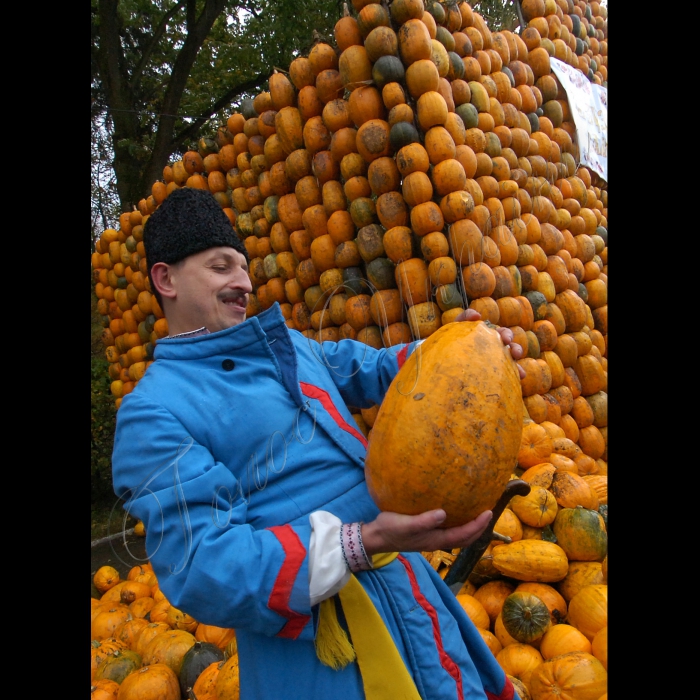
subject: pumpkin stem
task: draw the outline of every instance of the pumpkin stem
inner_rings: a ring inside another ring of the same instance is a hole
[[[491,537],[492,540],[495,540],[509,544],[512,542],[512,538],[508,536],[504,535],[501,534],[495,531],[493,531]]]

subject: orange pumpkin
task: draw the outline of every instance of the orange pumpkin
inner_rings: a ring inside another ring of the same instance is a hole
[[[216,681],[215,687],[217,700],[239,700],[240,682],[238,655],[234,653],[219,670]]]
[[[554,475],[550,490],[554,495],[559,505],[564,509],[573,509],[579,506],[594,511],[598,510],[599,504],[597,495],[582,477],[577,474],[570,471],[562,471],[558,470]]]
[[[591,652],[602,664],[607,672],[608,666],[607,658],[608,654],[608,628],[607,625],[601,628],[595,635],[591,643]]]
[[[379,410],[370,437],[365,467],[370,494],[382,510],[415,514],[434,508],[444,508],[447,514],[444,527],[467,522],[494,505],[509,480],[520,443],[523,409],[517,371],[499,336],[481,322],[459,322],[437,329],[407,360],[395,378]],[[458,359],[465,353],[474,359],[467,366]],[[465,435],[475,435],[474,430],[480,431],[478,439],[465,440]],[[474,343],[482,344],[479,352],[474,349]],[[456,473],[444,465],[454,465]]]
[[[523,428],[520,447],[517,456],[518,464],[525,469],[547,461],[552,452],[552,441],[544,428],[535,423],[527,423]]]
[[[91,638],[99,641],[114,636],[114,632],[120,625],[133,617],[128,607],[120,604],[102,606],[92,621],[91,628]]]
[[[162,700],[180,700],[181,692],[177,674],[167,665],[160,663],[155,663],[144,666],[126,677],[121,683],[118,696],[118,700],[141,700],[147,697]]]
[[[518,679],[527,687],[529,687],[531,675],[536,668],[543,663],[544,659],[539,651],[529,644],[516,642],[503,647],[496,657],[497,662],[506,673]]]
[[[165,664],[178,674],[184,655],[197,641],[192,633],[182,630],[172,630],[155,636],[143,649],[143,665]]]
[[[93,582],[95,586],[100,593],[104,593],[120,582],[120,577],[119,572],[112,566],[105,565],[98,568],[93,577]]]
[[[591,642],[576,628],[571,625],[562,623],[553,626],[546,632],[541,641],[539,650],[542,655],[544,660],[548,660],[554,657],[562,654],[576,651],[580,652],[591,653]]]
[[[581,588],[573,597],[569,603],[568,614],[568,622],[579,629],[591,642],[598,631],[608,625],[608,585],[602,584],[590,584]]]
[[[492,626],[501,611],[504,601],[514,590],[514,585],[502,579],[497,579],[485,583],[478,588],[473,594],[474,598],[480,602],[486,611],[490,620]]]
[[[530,689],[534,700],[560,700],[564,698],[568,700],[597,700],[607,692],[607,672],[599,660],[590,653],[582,652],[569,652],[547,660],[534,670],[530,677]]]
[[[515,514],[523,523],[532,527],[544,527],[554,522],[558,512],[558,505],[554,496],[548,489],[540,486],[534,486],[526,496],[514,496],[511,500],[509,506]]]
[[[502,650],[503,646],[494,633],[487,629],[477,628],[477,631],[481,634],[482,638],[491,651],[494,656],[496,656]]]
[[[97,679],[92,683],[91,690],[91,700],[117,700],[120,685],[115,681],[108,679]]]
[[[494,567],[505,576],[522,581],[549,582],[561,581],[566,575],[569,565],[566,555],[562,548],[555,544],[544,540],[524,539],[518,541],[494,547],[492,562]]]
[[[461,593],[456,596],[457,600],[477,628],[488,629],[490,625],[490,617],[480,601],[473,596],[468,594]]]

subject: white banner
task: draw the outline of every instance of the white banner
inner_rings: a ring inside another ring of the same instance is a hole
[[[576,128],[581,163],[594,171],[607,182],[608,178],[607,105],[607,88],[591,83],[581,71],[555,58],[550,57],[551,68],[567,93],[568,102]]]

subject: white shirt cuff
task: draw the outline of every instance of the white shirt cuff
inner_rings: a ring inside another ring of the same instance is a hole
[[[337,593],[349,580],[351,573],[343,557],[340,541],[340,528],[342,524],[340,519],[328,512],[322,511],[315,511],[310,516],[311,532],[309,550],[309,580],[310,602],[312,606]]]

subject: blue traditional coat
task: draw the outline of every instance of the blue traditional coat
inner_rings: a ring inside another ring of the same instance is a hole
[[[131,514],[145,523],[148,555],[163,591],[171,604],[204,623],[236,629],[240,666],[241,700],[317,699],[356,700],[365,696],[356,662],[337,672],[319,662],[313,645],[319,607],[310,605],[308,561],[311,512],[325,510],[345,522],[372,521],[379,513],[366,488],[363,466],[367,443],[346,406],[367,407],[380,403],[399,367],[415,347],[415,343],[380,350],[349,340],[321,345],[286,326],[278,305],[230,329],[196,337],[159,340],[154,361],[133,392],[125,396],[118,412],[113,459],[113,486]],[[420,553],[402,553],[386,567],[356,574],[380,614],[424,700],[517,698],[510,682],[454,596]]]

